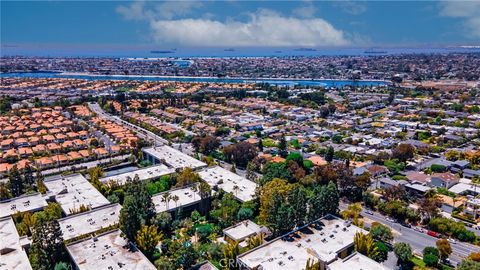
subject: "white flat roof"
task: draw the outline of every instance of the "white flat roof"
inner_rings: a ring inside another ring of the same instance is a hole
[[[138,270],[156,270],[155,266],[138,250],[131,251],[127,246],[127,242],[121,235],[121,230],[115,230],[99,235],[96,237],[86,239],[67,245],[67,249],[74,262],[80,270],[103,269],[111,269],[115,270],[119,269]]]
[[[328,265],[328,270],[343,270],[347,269],[366,270],[384,270],[389,269],[373,260],[359,253],[355,253],[350,256],[344,259],[339,259]]]
[[[249,220],[245,220],[223,230],[223,233],[233,240],[240,241],[244,239],[253,235],[255,235],[265,231],[265,228]]]
[[[21,246],[20,242],[20,238],[13,220],[11,217],[8,217],[0,219],[0,259],[0,269],[4,269],[8,270],[13,269],[28,270],[32,269],[27,255]]]
[[[16,229],[15,223],[11,217],[6,217],[1,219],[0,220],[0,251],[5,252],[2,250],[9,249],[15,249],[20,246],[19,238],[20,240],[20,238],[18,233]]]
[[[0,218],[12,215],[18,212],[36,211],[44,208],[47,204],[47,203],[43,196],[39,193],[34,193],[36,194],[21,196],[6,200],[0,202]]]
[[[467,191],[474,192],[472,193],[477,193],[480,191],[477,191],[473,185],[465,183],[458,183],[454,185],[448,190],[451,192],[453,192],[457,194],[463,193]]]
[[[121,206],[119,203],[99,207],[86,212],[81,213],[69,216],[58,220],[62,231],[64,240],[68,240],[79,236],[94,232],[99,230],[113,225],[119,222],[119,217]]]
[[[243,202],[248,201],[253,199],[255,195],[256,183],[218,166],[207,168],[199,172],[200,177],[205,181],[211,186],[217,186],[226,192],[231,193],[238,199]],[[235,186],[238,186],[238,190],[235,189]]]
[[[104,183],[107,183],[111,181],[116,181],[118,184],[123,185],[125,184],[128,177],[129,177],[133,180],[136,174],[139,178],[142,181],[151,179],[174,173],[176,171],[162,164],[159,165],[156,165],[151,167],[143,168],[133,171],[107,177],[101,178],[100,181]]]
[[[198,168],[207,166],[208,165],[200,161],[169,146],[164,145],[164,146],[155,147],[151,147],[143,149],[144,152],[149,154],[153,156],[159,160],[164,160],[164,162],[175,169],[188,167],[191,168]]]
[[[238,256],[238,260],[250,269],[260,266],[265,270],[286,269],[303,269],[308,259],[320,259],[325,262],[330,262],[336,258],[338,252],[352,245],[355,233],[360,232],[366,233],[366,231],[353,225],[347,225],[344,220],[332,216],[328,216],[320,219],[310,224],[288,234],[278,238]]]
[[[157,213],[174,210],[179,207],[183,207],[191,205],[196,203],[201,200],[200,194],[198,192],[194,192],[190,186],[184,188],[174,189],[157,194],[151,197],[154,204]],[[170,198],[168,201],[164,201],[164,195],[168,193]],[[179,199],[176,204],[171,198],[176,195]]]
[[[0,255],[1,261],[0,265],[0,269],[11,270],[32,270],[28,257],[26,253],[23,249],[20,248],[6,254],[4,254]]]
[[[106,205],[110,203],[101,193],[80,174],[74,174],[72,175],[55,177],[44,181],[44,183],[48,190],[54,193],[56,201],[60,204],[62,209],[66,215],[71,215],[71,209],[77,209],[82,205],[94,208],[104,205]]]

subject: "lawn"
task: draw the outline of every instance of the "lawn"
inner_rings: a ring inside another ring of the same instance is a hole
[[[426,266],[422,259],[418,257],[413,257],[412,260],[411,260],[414,265],[422,268],[425,268]]]

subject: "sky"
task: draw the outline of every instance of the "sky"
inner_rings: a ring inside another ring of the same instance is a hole
[[[193,47],[197,48],[216,47],[234,48],[239,47],[346,47],[429,46],[480,45],[480,1],[233,1],[176,1],[172,2],[154,1],[14,1],[2,0],[0,4],[1,14],[1,48],[20,46],[53,46],[88,47],[93,48],[154,46],[160,48]]]

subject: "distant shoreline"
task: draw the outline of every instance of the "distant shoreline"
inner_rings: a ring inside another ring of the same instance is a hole
[[[116,74],[107,75],[101,74],[95,74],[83,72],[50,72],[53,73],[57,73],[63,76],[82,76],[105,77],[126,77],[130,78],[132,77],[151,78],[155,78],[170,79],[168,78],[176,79],[174,78],[183,79],[207,79],[230,80],[237,80],[260,81],[310,81],[314,82],[329,81],[347,81],[370,82],[384,82],[390,84],[393,82],[386,80],[373,79],[359,80],[355,80],[346,78],[336,79],[324,79],[302,78],[280,78],[270,77],[266,78],[244,77],[216,77],[194,76],[173,76],[151,75],[136,75],[130,74],[126,75]]]

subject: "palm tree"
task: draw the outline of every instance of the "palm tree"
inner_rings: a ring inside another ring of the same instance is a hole
[[[252,249],[263,244],[264,240],[264,233],[260,233],[260,234],[255,235],[248,238],[247,240],[247,244],[249,249]]]
[[[347,209],[341,212],[343,218],[345,219],[349,219],[353,220],[353,224],[357,226],[362,227],[364,223],[359,220],[359,216],[362,210],[362,207],[360,203],[352,203],[354,204],[350,204]]]
[[[354,237],[354,242],[355,250],[360,253],[372,259],[378,257],[379,253],[378,249],[372,237],[368,234],[364,234],[360,232],[357,232]]]
[[[235,185],[233,188],[234,191],[236,196],[238,196],[238,192],[240,189],[238,185]]]
[[[237,264],[235,263],[230,263],[236,261],[236,257],[240,254],[240,250],[239,243],[236,241],[235,241],[227,244],[224,248],[224,257],[227,263],[227,269],[232,270],[237,270],[238,268]]]
[[[320,263],[319,261],[315,262],[315,259],[313,259],[309,258],[307,261],[306,265],[305,270],[320,270]]]
[[[175,203],[176,207],[178,207],[178,203],[179,197],[180,196],[174,195],[173,194],[172,199]]]
[[[168,210],[169,206],[170,194],[168,191],[162,194],[162,202],[165,202],[166,203],[166,207]]]
[[[202,200],[210,196],[211,190],[210,185],[205,182],[202,181],[199,185],[198,189]]]
[[[194,199],[195,200],[196,193],[198,192],[198,185],[195,184],[191,186],[190,189],[191,189],[193,193]]]

